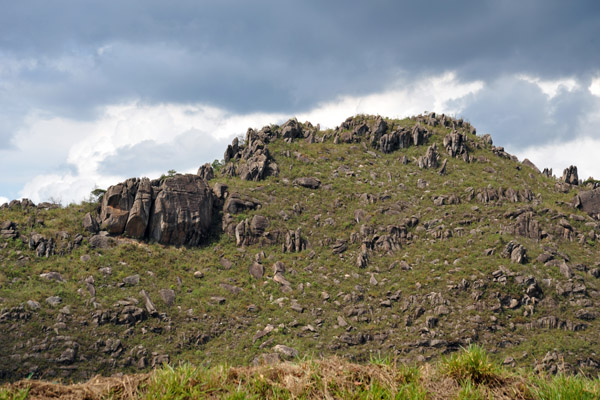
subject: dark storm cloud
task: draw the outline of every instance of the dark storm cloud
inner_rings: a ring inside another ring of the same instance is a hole
[[[571,2],[538,0],[524,2],[500,1],[422,1],[409,4],[396,1],[351,2],[345,1],[154,1],[144,0],[120,2],[92,1],[40,1],[4,2],[0,19],[0,62],[17,66],[0,68],[0,92],[3,98],[22,104],[7,117],[0,118],[0,141],[6,143],[18,121],[33,108],[73,118],[91,118],[100,106],[136,99],[151,103],[174,102],[200,102],[222,107],[233,112],[297,112],[341,95],[356,95],[378,92],[391,82],[399,79],[412,80],[421,76],[456,69],[459,78],[490,80],[514,72],[527,73],[549,79],[570,74],[587,81],[600,64],[600,3],[596,1]],[[11,81],[2,91],[1,81]]]
[[[117,149],[116,153],[104,159],[98,169],[98,173],[116,176],[143,176],[148,173],[160,171],[165,173],[172,168],[180,172],[191,169],[196,169],[207,160],[222,159],[224,151],[227,146],[227,140],[215,140],[196,130],[190,130],[179,135],[170,142],[165,144],[150,140],[146,140],[131,146],[125,146]],[[159,176],[150,176],[151,179]]]

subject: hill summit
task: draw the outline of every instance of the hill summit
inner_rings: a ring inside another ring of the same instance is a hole
[[[196,174],[170,174],[157,179],[133,178],[108,188],[99,201],[61,207],[46,203],[37,206],[25,199],[0,206],[0,328],[4,334],[0,348],[0,379],[13,380],[27,376],[84,379],[98,373],[143,370],[166,362],[189,361],[209,365],[226,360],[235,364],[267,363],[282,359],[335,355],[359,361],[386,354],[404,361],[430,360],[476,342],[486,347],[500,362],[554,372],[564,369],[597,373],[600,363],[597,346],[600,261],[597,239],[600,234],[600,186],[595,180],[580,181],[576,167],[569,167],[559,179],[526,160],[522,162],[493,143],[490,135],[478,136],[470,123],[441,114],[430,113],[400,120],[364,115],[355,116],[328,130],[292,119],[283,124],[248,130],[244,138],[235,138],[225,151],[223,161],[201,166]]]

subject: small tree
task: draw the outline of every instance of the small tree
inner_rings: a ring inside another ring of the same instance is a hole
[[[90,195],[89,202],[93,203],[97,202],[101,202],[102,199],[107,190],[103,189],[102,189],[95,185],[93,190],[90,193]]]

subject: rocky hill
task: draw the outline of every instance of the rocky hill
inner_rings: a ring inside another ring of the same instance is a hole
[[[208,366],[225,361],[235,364],[266,363],[281,359],[335,355],[359,362],[375,356],[390,356],[402,361],[431,360],[474,342],[484,345],[499,362],[553,372],[563,369],[597,374],[600,367],[599,324],[600,284],[600,189],[597,181],[580,182],[576,167],[569,167],[559,179],[493,145],[490,135],[478,136],[469,122],[431,113],[401,120],[361,115],[349,118],[335,129],[326,130],[293,119],[280,126],[249,129],[244,139],[235,139],[225,152],[223,162],[203,165],[196,175],[175,174],[157,179],[133,178],[108,188],[99,202],[62,207],[17,200],[0,207],[0,380],[13,380],[25,377],[85,379],[97,373],[142,371],[165,362],[189,361]]]

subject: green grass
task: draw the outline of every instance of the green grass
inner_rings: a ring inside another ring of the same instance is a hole
[[[501,368],[491,361],[483,348],[477,345],[471,345],[462,351],[442,360],[441,368],[442,372],[458,381],[459,383],[495,385],[501,382],[503,375]]]
[[[596,359],[600,319],[585,322],[584,331],[531,329],[538,318],[554,314],[561,322],[580,323],[575,314],[581,304],[594,309],[600,282],[576,265],[594,268],[598,260],[598,244],[566,240],[555,230],[558,219],[565,217],[579,234],[593,230],[591,219],[569,205],[577,190],[563,193],[554,189],[555,179],[530,174],[529,168],[516,169],[516,162],[495,156],[489,148],[480,146],[480,137],[467,135],[471,155],[486,159],[468,164],[461,159],[448,159],[448,174],[440,176],[436,170],[420,170],[412,160],[424,154],[428,145],[436,142],[443,160],[447,156],[440,144],[450,128],[428,127],[434,133],[425,146],[413,146],[388,154],[366,152],[361,143],[334,145],[332,136],[323,143],[275,140],[267,145],[280,169],[280,175],[257,182],[217,176],[214,181],[229,185],[229,193],[238,192],[258,199],[262,208],[233,216],[238,221],[258,214],[269,218],[269,231],[301,230],[311,247],[302,253],[282,253],[280,245],[253,245],[238,249],[232,237],[216,234],[205,244],[196,248],[178,248],[149,243],[123,242],[110,249],[90,249],[80,221],[86,212],[93,212],[97,204],[84,203],[51,210],[0,210],[0,223],[10,219],[18,224],[21,239],[0,241],[0,273],[0,310],[10,310],[34,299],[43,306],[26,321],[0,321],[5,346],[0,346],[0,360],[9,360],[14,353],[32,358],[22,362],[5,362],[11,380],[28,375],[30,364],[40,367],[37,377],[58,369],[50,360],[64,352],[63,337],[77,341],[81,358],[69,379],[84,380],[96,373],[138,372],[136,349],[143,345],[150,363],[153,353],[168,354],[174,366],[183,361],[206,366],[218,366],[225,360],[232,365],[247,365],[277,344],[292,346],[300,352],[300,358],[337,356],[380,365],[395,365],[396,360],[434,360],[473,340],[488,348],[496,361],[511,355],[519,367],[531,367],[553,349],[562,349],[565,362],[574,372],[583,360]],[[115,312],[117,302],[134,298],[143,309],[140,289],[147,291],[162,317],[146,319],[131,326],[108,324],[97,327],[91,322],[93,312]],[[406,229],[412,239],[403,240],[398,250],[369,250],[369,265],[363,270],[355,265],[364,240],[359,231],[369,227],[378,238],[387,234],[388,227],[401,226],[414,215],[420,224]],[[567,282],[557,269],[534,261],[547,247],[568,255],[577,281],[585,282],[587,294],[567,297],[556,295],[556,285]],[[25,239],[35,232],[54,238],[62,230],[72,238],[81,232],[86,238],[81,247],[49,258],[37,258]],[[542,228],[552,236],[540,241],[505,233],[515,220],[505,218],[503,213],[529,207]],[[468,187],[476,194],[487,187],[529,189],[542,200],[512,203],[506,200],[488,204],[468,199]],[[544,291],[532,314],[524,315],[524,304],[513,311],[506,307],[512,298],[525,302],[524,287],[515,283],[518,276],[533,276]],[[511,239],[524,245],[532,261],[525,265],[516,265],[499,255]],[[272,265],[277,261],[284,262],[293,292],[285,293],[272,279]],[[124,349],[120,356],[97,353],[95,341],[118,337]],[[332,189],[309,190],[284,183],[303,176],[315,176]],[[265,279],[250,278],[247,270],[259,252],[265,252]],[[338,339],[344,334],[365,334],[369,339],[358,345],[347,345]],[[158,293],[168,287],[176,292],[175,306],[166,308]],[[460,197],[460,204],[435,206],[432,199],[440,195]],[[61,283],[44,281],[39,274],[56,270],[68,281]],[[348,240],[348,249],[341,256],[332,254],[331,246],[337,239]],[[138,273],[142,283],[133,287],[119,287],[124,277]],[[84,280],[93,275],[96,289],[95,305],[86,290]],[[64,298],[61,307],[49,308],[44,299],[57,294]],[[513,274],[500,283],[491,274],[502,266]],[[67,304],[72,310],[63,325],[57,325],[60,309]],[[254,343],[252,337],[269,324],[276,330]],[[413,126],[416,120],[388,120],[389,127]],[[46,341],[44,353],[27,351],[37,341]],[[243,289],[234,296],[221,287],[225,283]],[[303,314],[290,310],[292,298],[304,307]],[[401,295],[385,307],[380,304],[399,290]],[[210,297],[225,296],[225,305],[212,304]],[[354,176],[333,172],[344,166],[354,171]],[[311,159],[311,164],[296,160],[295,151]],[[221,266],[220,258],[231,260],[233,267],[227,270]],[[357,223],[354,213],[361,209],[366,218]],[[206,343],[190,340],[204,334],[210,337]],[[436,339],[450,344],[434,347],[427,344]],[[436,326],[425,326],[428,317],[437,317]],[[430,184],[425,190],[417,187],[418,178]],[[111,276],[98,272],[101,267],[112,267]],[[337,317],[342,315],[349,327],[339,327]],[[404,155],[411,161],[405,166],[397,160]],[[496,251],[491,257],[482,255],[489,247]],[[194,278],[194,271],[203,271],[204,278]],[[360,116],[361,120],[372,122],[372,116]],[[406,262],[410,269],[400,269],[400,262]],[[260,312],[246,310],[253,303]],[[369,193],[373,203],[360,198]],[[86,262],[79,260],[84,254],[92,258]],[[380,283],[371,286],[371,274]],[[320,293],[327,292],[331,298],[323,300]],[[420,306],[425,312],[413,319]],[[438,316],[439,306],[448,310]],[[484,172],[491,166],[497,173]],[[585,217],[581,222],[570,216]]]
[[[550,378],[533,378],[530,389],[532,397],[541,400],[594,400],[600,398],[600,378],[593,379],[589,379],[579,376],[568,376],[563,374],[559,374]]]
[[[187,363],[175,367],[164,365],[147,375],[136,375],[94,379],[86,383],[75,385],[65,385],[34,381],[26,381],[0,387],[0,400],[20,400],[51,394],[56,397],[67,396],[85,396],[90,399],[136,400],[233,399],[379,399],[421,400],[441,398],[464,400],[522,399],[531,400],[580,400],[597,399],[600,393],[600,379],[594,379],[579,375],[575,376],[559,375],[548,377],[534,375],[524,370],[502,371],[492,367],[481,348],[472,347],[460,351],[449,370],[447,361],[432,365],[409,366],[375,359],[367,364],[357,364],[338,359],[309,360],[253,367],[232,367],[222,364],[211,367],[197,366]],[[465,371],[456,375],[457,370]]]
[[[14,391],[7,389],[0,388],[0,400],[25,400],[27,399],[29,394],[29,390],[27,389],[21,389]]]

